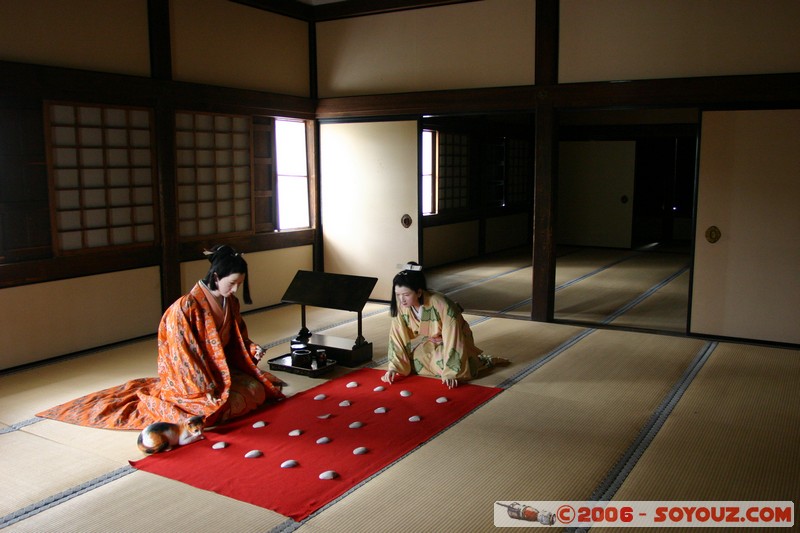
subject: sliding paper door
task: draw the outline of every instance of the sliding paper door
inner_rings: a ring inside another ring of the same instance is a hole
[[[321,206],[325,272],[375,277],[379,279],[371,298],[386,300],[390,297],[393,277],[397,273],[399,264],[418,259],[418,180],[418,155],[419,137],[417,121],[392,121],[394,122],[342,123],[321,124],[320,131],[321,169]],[[404,227],[400,221],[408,214],[412,221],[410,227]]]
[[[695,255],[690,328],[692,333],[792,343],[800,343],[800,194],[800,110],[705,112],[702,118]]]

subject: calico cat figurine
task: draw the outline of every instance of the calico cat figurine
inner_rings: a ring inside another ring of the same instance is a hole
[[[139,449],[146,454],[150,454],[168,451],[179,445],[185,445],[194,442],[203,438],[204,420],[203,416],[194,416],[180,423],[156,422],[146,427],[139,435],[137,442]]]

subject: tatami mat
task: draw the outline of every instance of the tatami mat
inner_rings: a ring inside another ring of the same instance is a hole
[[[558,287],[592,274],[639,255],[636,251],[604,248],[582,248],[557,257],[556,264],[556,276],[555,285]]]
[[[191,532],[235,532],[240,533],[269,531],[284,522],[286,518],[271,511],[209,492],[199,490],[169,479],[143,472],[136,471],[9,526],[5,531],[14,532],[49,533],[166,533]],[[275,487],[265,487],[264,490],[280,490]]]
[[[581,493],[573,484],[587,484],[584,467],[578,467],[581,475],[576,477],[572,465],[577,465],[587,456],[573,454],[580,441],[576,438],[560,444],[556,442],[562,434],[562,414],[549,408],[540,409],[532,396],[506,391],[457,425],[397,463],[334,506],[324,511],[300,528],[301,532],[404,531],[492,531],[494,500],[534,499],[545,495],[562,498]],[[572,427],[570,436],[579,437],[579,427]],[[582,412],[571,421],[580,422]]]
[[[441,266],[425,269],[426,277],[429,288],[442,292],[449,292],[464,286],[485,281],[487,279],[503,275],[531,265],[532,255],[529,247],[524,247],[477,258]]]
[[[675,332],[686,332],[688,321],[688,302],[690,274],[687,270],[661,287],[651,295],[609,323],[617,326]]]
[[[595,332],[568,348],[539,369],[412,454],[404,458],[345,499],[311,519],[300,531],[493,531],[493,507],[495,500],[587,500],[631,443],[674,382],[704,344],[698,341],[673,342],[665,338],[652,340],[646,335],[617,332]],[[402,508],[387,508],[387,502],[402,502]]]
[[[116,385],[136,377],[157,375],[156,356],[158,343],[153,337],[66,359],[7,374],[0,377],[0,420],[8,424],[16,423],[31,418],[34,414],[54,405],[68,401],[78,396]]]
[[[459,303],[465,310],[476,312],[498,312],[517,305],[530,298],[532,282],[532,267],[527,267],[500,276],[488,279],[480,284],[449,292],[448,296]]]
[[[686,331],[688,305],[688,271],[673,280],[669,279],[685,267],[686,255],[624,250],[587,248],[574,251],[558,258],[556,273],[556,317],[561,320],[600,324],[612,322],[623,327],[680,332]],[[531,298],[532,270],[530,266],[505,272],[450,289],[449,296],[460,303],[465,309],[482,313],[501,313],[508,316],[529,319],[531,312]],[[454,280],[464,277],[454,269]],[[478,269],[467,267],[469,273]],[[442,282],[452,281],[443,277]]]
[[[721,343],[712,353],[652,442],[616,494],[616,500],[736,500],[752,501],[787,500],[800,501],[800,364],[800,350],[794,350]]]
[[[548,396],[564,396],[580,402],[595,403],[608,400],[608,409],[624,404],[626,410],[641,408],[649,414],[678,379],[704,346],[705,342],[700,340],[612,330],[595,330],[568,351],[569,357],[559,356],[535,373],[521,381],[514,388]],[[640,395],[655,396],[644,399],[644,403],[637,405],[635,397]]]
[[[474,381],[477,384],[487,386],[500,386],[526,370],[530,365],[545,356],[585,330],[583,328],[517,320],[492,318],[475,324],[472,328],[476,343],[486,354],[509,359],[511,364],[507,366],[494,368]]]
[[[139,432],[92,428],[70,424],[48,419],[43,419],[38,422],[24,427],[22,431],[49,441],[56,442],[81,451],[102,457],[115,462],[120,466],[127,465],[129,460],[138,460],[143,456],[136,445]]]
[[[556,292],[555,299],[555,317],[560,320],[567,320],[597,323],[604,323],[620,309],[653,287],[659,284],[686,266],[686,259],[683,255],[647,253],[625,261],[595,274],[588,278]]]
[[[800,468],[796,447],[800,439],[800,418],[795,407],[800,399],[800,351],[735,344],[712,344],[703,340],[468,315],[478,345],[490,354],[511,359],[511,366],[495,368],[474,382],[479,385],[500,386],[505,391],[456,424],[300,525],[278,514],[142,472],[128,470],[127,460],[139,457],[134,432],[99,430],[31,418],[38,410],[87,392],[146,375],[156,375],[154,338],[6,375],[0,380],[0,480],[5,488],[0,499],[0,512],[8,531],[55,532],[97,532],[260,531],[268,532],[453,531],[495,531],[492,521],[494,501],[588,500],[608,474],[615,474],[621,458],[629,453],[653,416],[702,353],[710,355],[627,478],[620,476],[616,500],[737,499],[798,500]],[[299,329],[299,306],[286,306],[246,315],[251,338],[272,347],[269,354],[279,355]],[[308,327],[323,334],[350,337],[357,333],[356,314],[308,308]],[[386,304],[368,304],[363,321],[363,335],[375,345],[374,359],[383,367],[389,326]],[[275,372],[289,383],[289,395],[354,369],[338,368],[322,379]]]
[[[19,430],[0,435],[0,484],[3,488],[0,504],[0,517],[5,515],[114,470],[122,466],[119,461],[113,461],[80,449],[56,442]]]

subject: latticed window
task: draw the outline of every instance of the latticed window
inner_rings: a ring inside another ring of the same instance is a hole
[[[251,144],[252,140],[252,119],[248,116],[179,112],[176,116],[176,165],[178,190],[179,236],[185,240],[199,237],[253,231],[252,207],[253,197],[251,180],[252,170]]]
[[[530,141],[523,139],[508,138],[506,152],[506,200],[508,205],[525,206],[530,203],[530,185],[533,173],[533,151]]]
[[[155,171],[153,149],[152,112],[147,109],[50,102],[46,104],[46,124],[48,139],[48,160],[53,208],[52,222],[55,246],[58,253],[115,246],[154,243],[157,234],[156,227],[154,183]]]
[[[469,208],[470,168],[469,139],[467,135],[440,132],[438,136],[439,140],[438,148],[439,152],[438,167],[438,208],[440,212],[454,209]]]

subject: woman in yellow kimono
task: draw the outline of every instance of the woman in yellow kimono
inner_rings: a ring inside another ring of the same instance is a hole
[[[246,326],[240,314],[239,302],[235,295],[239,287],[243,285],[245,302],[251,303],[247,281],[247,264],[241,254],[229,246],[221,245],[206,253],[211,263],[207,276],[170,306],[162,317],[158,331],[158,377],[141,378],[73,400],[37,415],[80,425],[113,429],[141,429],[156,421],[177,423],[196,415],[202,415],[206,425],[218,424],[251,411],[269,400],[283,398],[280,379],[256,367],[265,351],[249,339]]]
[[[508,364],[507,360],[485,355],[474,343],[472,331],[463,316],[461,307],[445,295],[428,289],[426,279],[417,263],[409,263],[407,269],[400,272],[393,278],[393,289],[389,313],[393,318],[391,326],[388,350],[388,369],[381,380],[391,385],[397,375],[404,376],[415,374],[440,378],[443,384],[450,388],[456,387],[459,381],[475,379],[481,371],[494,366]]]

